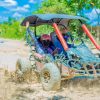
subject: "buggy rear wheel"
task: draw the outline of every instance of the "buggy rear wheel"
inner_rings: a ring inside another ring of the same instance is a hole
[[[43,89],[48,91],[51,90],[56,90],[60,89],[61,79],[60,71],[59,70],[55,64],[51,63],[48,63],[44,65],[44,67],[41,72],[40,76],[43,88]]]

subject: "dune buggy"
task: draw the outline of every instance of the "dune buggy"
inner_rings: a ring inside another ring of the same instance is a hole
[[[87,46],[81,38],[77,39],[82,41],[77,46],[74,41],[73,44],[74,45],[69,48],[66,42],[63,37],[61,32],[58,27],[60,25],[61,25],[66,28],[65,23],[67,24],[67,27],[72,19],[77,20],[79,21],[84,32],[89,38],[98,50],[100,50],[100,47],[96,42],[86,26],[83,22],[88,20],[78,16],[73,16],[61,14],[35,14],[37,15],[30,16],[25,18],[21,24],[23,26],[27,26],[26,30],[26,39],[31,49],[31,54],[29,58],[29,60],[25,61],[26,60],[19,59],[17,63],[17,73],[24,72],[28,69],[30,69],[35,71],[40,74],[40,79],[44,89],[47,90],[56,90],[60,88],[61,80],[70,79],[72,79],[76,77],[81,78],[94,78],[99,76],[100,74],[100,60],[99,56],[95,56]],[[53,44],[57,47],[59,47],[59,45],[63,46],[59,48],[63,49],[62,50],[61,52],[57,54],[52,57],[52,55],[45,53],[47,54],[39,54],[37,51],[37,47],[39,50],[39,46],[35,44],[33,37],[34,35],[37,39],[36,27],[45,24],[51,25],[54,28],[55,32],[55,40],[54,38],[54,34],[52,35],[50,35],[52,39]],[[29,28],[30,27],[35,27],[35,29],[33,33]],[[73,40],[75,41],[76,39]],[[30,39],[31,37],[31,41]],[[56,39],[57,38],[59,39]]]

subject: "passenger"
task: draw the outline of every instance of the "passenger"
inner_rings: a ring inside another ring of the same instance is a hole
[[[60,30],[66,42],[70,41],[68,40],[70,39],[73,43],[73,38],[67,27],[61,27]]]
[[[69,48],[73,47],[73,37],[72,36],[68,29],[69,28],[67,28],[63,26],[64,27],[60,26],[59,27],[59,28],[67,44]],[[60,54],[63,50],[64,52],[64,49],[62,45],[55,32],[56,31],[53,32],[50,34],[54,45],[55,45],[55,47],[59,48],[59,52]],[[72,43],[70,44],[68,43],[69,39],[72,41]]]

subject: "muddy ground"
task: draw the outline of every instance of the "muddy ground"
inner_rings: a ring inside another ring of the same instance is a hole
[[[41,83],[36,83],[35,81],[32,83],[26,83],[28,82],[21,83],[15,82],[10,76],[9,72],[13,72],[15,69],[15,65],[16,61],[20,56],[23,57],[28,57],[29,53],[29,47],[25,45],[25,42],[16,40],[8,40],[0,39],[0,100],[100,100],[100,80],[95,79],[93,82],[90,78],[90,80],[83,80],[63,81],[62,84],[61,89],[57,91],[44,91],[42,88],[42,87]]]

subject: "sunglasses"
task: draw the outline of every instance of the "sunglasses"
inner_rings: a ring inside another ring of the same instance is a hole
[[[42,40],[42,44],[45,46],[49,46],[50,42],[50,40]]]
[[[46,42],[49,43],[51,41],[49,40],[42,40],[42,42]]]

